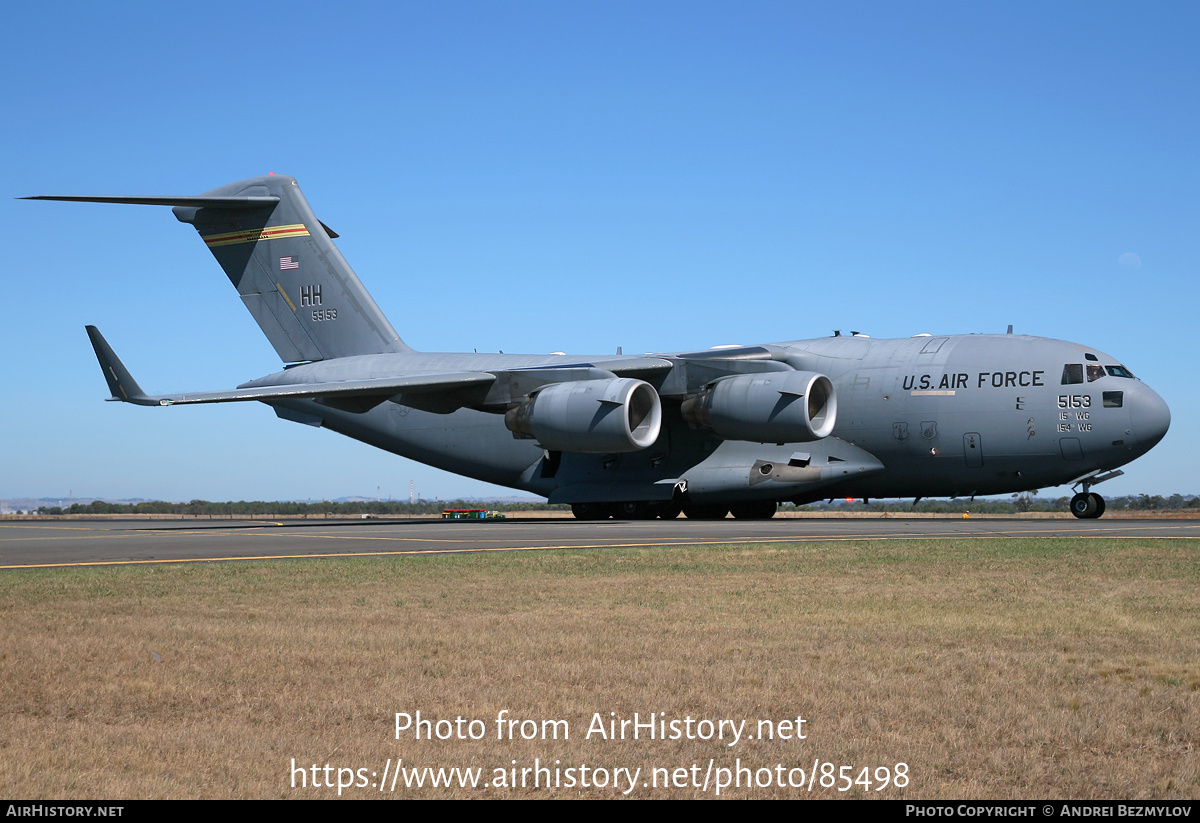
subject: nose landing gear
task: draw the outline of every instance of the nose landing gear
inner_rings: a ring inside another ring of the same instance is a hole
[[[1104,499],[1095,493],[1089,491],[1092,486],[1124,474],[1120,469],[1106,471],[1096,470],[1075,479],[1069,484],[1074,488],[1082,486],[1082,491],[1071,498],[1070,505],[1071,513],[1076,517],[1082,519],[1093,519],[1098,518],[1104,514],[1106,508]]]

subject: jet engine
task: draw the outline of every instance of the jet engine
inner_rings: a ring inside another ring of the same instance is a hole
[[[648,383],[634,378],[612,378],[548,384],[538,388],[526,399],[505,413],[505,425],[517,437],[535,438],[546,450],[585,453],[623,453],[646,449],[658,439],[662,420],[661,401],[655,389]]]
[[[833,385],[826,376],[811,372],[793,371],[740,375],[721,379],[709,385],[699,394],[683,402],[680,412],[690,425],[711,430],[724,439],[781,443],[814,441],[828,436],[835,426],[837,404]]]

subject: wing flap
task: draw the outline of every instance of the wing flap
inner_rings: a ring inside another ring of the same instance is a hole
[[[632,357],[628,356],[612,360],[597,359],[591,362],[597,367],[605,369],[621,377],[631,377],[647,380],[659,375],[665,375],[675,366],[670,360],[651,355]]]

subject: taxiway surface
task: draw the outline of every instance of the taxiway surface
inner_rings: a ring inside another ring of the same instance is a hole
[[[808,541],[881,540],[904,538],[1147,538],[1200,538],[1200,520],[1101,519],[1096,521],[997,519],[814,519],[790,518],[761,521],[626,521],[578,521],[567,519],[518,519],[498,521],[444,521],[439,519],[176,521],[12,521],[0,523],[0,569],[166,563],[569,549],[608,549]]]

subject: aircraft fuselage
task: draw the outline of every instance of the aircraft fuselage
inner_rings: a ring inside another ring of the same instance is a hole
[[[392,402],[365,413],[340,412],[308,399],[276,404],[283,416],[321,425],[376,446],[449,471],[547,496],[554,502],[614,502],[665,499],[680,481],[695,500],[730,501],[759,499],[807,501],[829,497],[965,496],[1010,493],[1063,484],[1126,464],[1157,444],[1169,424],[1169,411],[1159,396],[1110,356],[1079,344],[1019,335],[957,335],[889,339],[843,336],[765,345],[732,352],[728,363],[776,363],[829,376],[838,399],[837,421],[829,442],[776,444],[723,439],[685,424],[672,401],[699,388],[685,379],[672,387],[674,371],[694,369],[696,353],[652,355],[673,363],[670,373],[652,378],[667,407],[658,441],[645,451],[616,455],[566,454],[552,458],[535,441],[515,439],[498,415],[465,408],[443,415]],[[337,364],[340,376],[417,371],[526,369],[581,362],[617,361],[621,358],[403,353],[365,356]],[[813,476],[831,464],[851,466],[844,475]],[[704,353],[706,367],[722,367],[721,350]],[[329,370],[333,363],[301,367]]]

